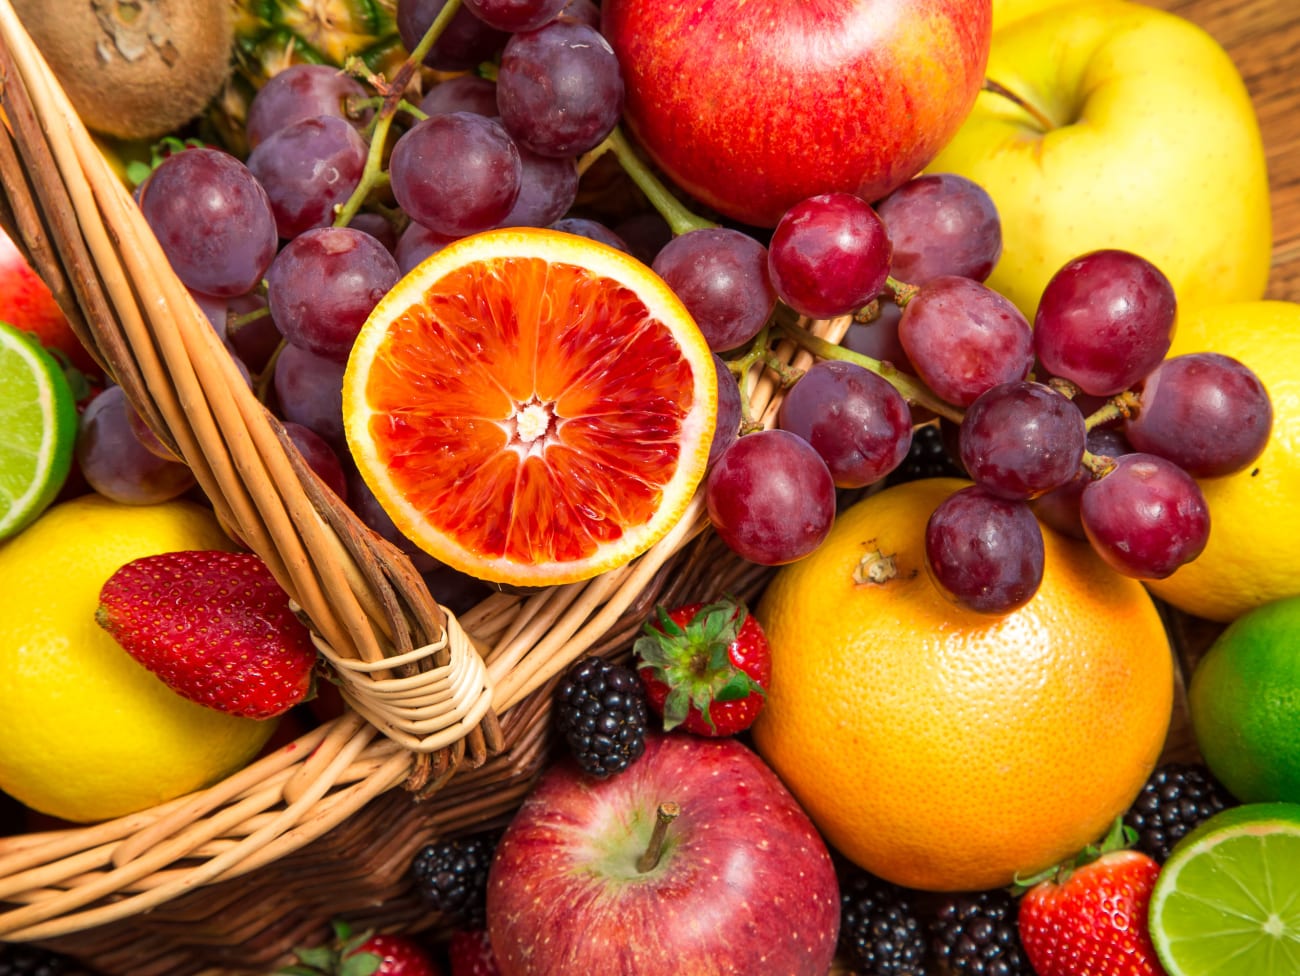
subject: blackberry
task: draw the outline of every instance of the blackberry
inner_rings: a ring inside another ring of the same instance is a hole
[[[898,467],[887,476],[886,484],[891,485],[934,477],[966,477],[965,470],[949,451],[945,443],[944,434],[938,423],[931,423],[914,428],[910,447],[908,453]]]
[[[864,872],[856,872],[841,886],[841,921],[839,946],[856,970],[876,976],[926,976],[925,960],[926,946],[925,933],[914,911],[909,894],[905,889]]]
[[[415,854],[411,867],[417,890],[430,905],[454,925],[476,928],[484,927],[488,874],[500,835],[496,831],[445,840],[425,846]]]
[[[53,951],[29,944],[0,943],[0,976],[91,976],[90,971],[69,957]]]
[[[596,656],[588,656],[575,663],[565,674],[555,690],[555,702],[558,727],[580,768],[589,775],[604,778],[622,771],[643,754],[648,723],[648,710],[644,688],[638,676],[631,668],[608,661]]]
[[[1124,823],[1137,833],[1136,849],[1148,854],[1162,865],[1178,841],[1194,828],[1214,814],[1235,804],[1235,800],[1203,764],[1170,762],[1160,766],[1154,771],[1124,817]]]
[[[938,971],[949,976],[1032,976],[1033,972],[1024,953],[1017,925],[1018,903],[1005,888],[951,896],[939,905],[930,926],[931,950],[938,963]]]

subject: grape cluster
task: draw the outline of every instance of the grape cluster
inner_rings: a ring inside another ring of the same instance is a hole
[[[768,566],[795,562],[821,545],[847,492],[883,483],[905,461],[917,425],[934,425],[971,482],[935,510],[923,539],[927,569],[939,590],[960,606],[983,613],[1006,614],[1034,596],[1045,568],[1042,523],[1087,541],[1118,572],[1141,578],[1164,577],[1202,551],[1210,527],[1198,481],[1252,465],[1270,436],[1271,408],[1266,390],[1246,366],[1221,355],[1168,356],[1175,313],[1174,291],[1160,270],[1139,255],[1114,249],[1082,254],[1059,269],[1032,319],[985,283],[1003,250],[999,214],[983,188],[955,174],[921,174],[874,203],[837,191],[796,203],[769,233],[698,218],[640,160],[619,129],[624,96],[622,72],[590,0],[397,0],[397,25],[410,57],[393,79],[300,63],[284,69],[260,90],[249,108],[246,160],[206,145],[167,154],[137,190],[138,204],[169,259],[258,394],[276,411],[309,466],[374,529],[435,570],[392,525],[355,472],[342,437],[341,390],[344,365],[361,325],[386,292],[421,260],[460,237],[502,226],[547,226],[600,240],[641,257],[680,296],[715,356],[720,408],[703,492],[713,528],[740,557]],[[120,396],[107,397],[88,412],[78,456],[92,486],[129,501],[153,501],[189,490],[185,467],[149,434]],[[585,174],[608,149],[654,210],[610,227],[577,206]],[[765,418],[751,415],[751,383],[766,369],[784,385],[780,407]],[[816,338],[803,320],[852,317],[840,345]],[[774,346],[791,340],[812,353],[814,364],[802,372],[783,364]]]

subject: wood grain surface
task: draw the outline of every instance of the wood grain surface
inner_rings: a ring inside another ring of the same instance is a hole
[[[1267,154],[1272,196],[1274,245],[1272,273],[1267,297],[1300,302],[1300,3],[1295,0],[1154,0],[1152,5],[1167,9],[1201,25],[1225,47],[1240,71],[1254,101]],[[1213,140],[1213,133],[1206,132],[1207,140]]]

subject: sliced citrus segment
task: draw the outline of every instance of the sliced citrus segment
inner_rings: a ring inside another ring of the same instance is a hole
[[[343,407],[348,444],[361,474],[395,524],[416,544],[442,562],[481,579],[516,585],[547,585],[578,581],[625,564],[654,544],[678,521],[703,476],[715,422],[716,374],[708,345],[683,305],[653,271],[623,252],[583,237],[547,230],[514,228],[465,237],[424,260],[379,302],[354,344],[345,376]]]
[[[58,362],[29,335],[5,323],[0,323],[0,540],[11,537],[35,519],[56,497],[71,468],[78,421],[74,395]]]
[[[1300,891],[1295,883],[1300,876],[1300,804],[1266,803],[1237,806],[1215,815],[1181,841],[1163,867],[1153,892],[1149,914],[1152,942],[1169,976],[1205,976],[1228,973],[1256,976],[1290,976],[1300,971]]]

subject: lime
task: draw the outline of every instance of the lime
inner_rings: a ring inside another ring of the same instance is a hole
[[[74,395],[58,362],[26,333],[0,321],[0,540],[17,534],[51,504],[64,483],[71,466],[78,421]]]
[[[1212,973],[1239,976],[1293,976],[1300,971],[1300,895],[1295,884],[1300,875],[1300,804],[1268,803],[1232,807],[1207,820],[1178,844],[1159,874],[1152,896],[1149,915],[1151,940],[1168,976],[1207,976]]]
[[[1232,794],[1243,802],[1300,802],[1300,597],[1287,597],[1256,608],[1236,619],[1216,639],[1194,670],[1188,692],[1189,713],[1196,740],[1208,767]]]

